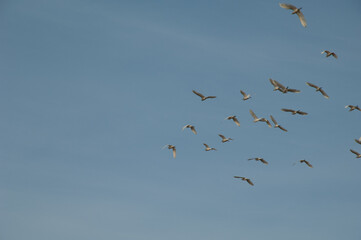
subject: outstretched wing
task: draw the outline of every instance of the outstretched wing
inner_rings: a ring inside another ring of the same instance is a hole
[[[186,125],[181,129],[183,130],[189,126],[190,125]]]
[[[286,87],[277,81],[275,80],[273,80],[278,87],[282,89],[281,90],[287,89],[286,88]]]
[[[286,132],[288,132],[288,130],[284,128],[280,125],[278,127],[282,130]]]
[[[351,152],[358,156],[359,155],[361,155],[359,153],[351,149],[350,150]]]
[[[272,128],[272,126],[270,122],[268,122],[270,121],[266,119],[266,122],[269,127]]]
[[[249,179],[246,179],[246,180],[250,185],[254,186],[253,182]]]
[[[292,112],[293,114],[294,110],[290,109],[287,109],[283,108],[281,110],[285,112]]]
[[[245,97],[247,96],[247,94],[241,90],[240,89],[240,93]]]
[[[234,116],[233,121],[237,124],[235,125],[240,126],[240,124],[237,118],[235,117]]]
[[[262,163],[267,165],[269,163],[267,161],[262,158],[260,160]]]
[[[277,125],[277,122],[271,114],[270,117],[274,124]]]
[[[293,89],[287,89],[288,92],[297,93],[301,92],[299,91],[301,90]]]
[[[306,166],[309,166],[310,168],[314,168],[313,167],[309,162],[305,160],[304,162],[308,165]]]
[[[303,27],[306,27],[307,25],[307,23],[302,12],[300,11],[299,11],[295,14],[297,14]]]
[[[303,115],[308,115],[308,113],[302,111],[298,111],[298,114]]]
[[[309,86],[317,89],[319,87],[311,83],[307,82],[305,83]]]
[[[224,135],[220,134],[218,134],[222,139],[226,139]]]
[[[251,110],[250,109],[250,113],[254,119],[257,119],[257,117],[253,111]]]
[[[321,94],[327,99],[329,99],[329,97],[323,89],[320,89]]]
[[[212,98],[216,98],[216,96],[209,96],[205,97],[205,99]]]
[[[278,85],[274,82],[276,81],[270,78],[269,79],[270,83],[275,87]]]
[[[196,131],[194,126],[191,126],[191,130],[196,136],[197,132],[198,131]]]
[[[200,94],[202,93],[197,92],[194,90],[192,90],[192,92],[202,98],[204,98],[204,95]]]
[[[279,3],[280,7],[287,9],[295,10],[298,8],[293,5],[289,4]]]
[[[173,157],[176,158],[176,149],[177,148],[173,147]]]
[[[331,53],[331,55],[337,59],[338,58],[336,54],[335,53]]]
[[[209,148],[209,146],[205,143],[202,144],[207,148]]]

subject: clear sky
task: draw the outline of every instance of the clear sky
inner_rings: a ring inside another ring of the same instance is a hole
[[[245,1],[189,0],[130,1],[60,0],[1,0],[0,8],[0,239],[55,240],[74,239],[78,240],[117,239],[128,240],[241,239],[256,240],[260,239],[295,240],[308,239],[361,240],[361,191],[361,159],[356,159],[349,149],[361,152],[361,147],[353,139],[361,137],[361,111],[348,112],[344,105],[361,105],[361,2],[357,0],[302,0],[289,2],[301,8],[309,25],[306,29],[302,27],[298,18],[272,0]],[[264,123],[253,123],[249,108],[262,118],[273,115],[289,132],[267,127]],[[273,78],[287,86],[301,90],[298,94],[274,92],[268,78]],[[331,96],[329,100],[305,84],[306,80],[322,87]],[[294,108],[308,112],[307,117],[281,112],[281,108]],[[218,98],[201,102],[192,89]],[[170,150],[162,148],[166,143],[177,146],[177,158],[173,159]],[[232,177],[236,175],[248,177],[255,183],[254,187]],[[321,55],[323,49],[338,53],[338,60]],[[241,123],[240,127],[223,118],[235,114]],[[234,138],[233,142],[221,144],[218,133]],[[246,160],[252,157],[264,157],[270,165]],[[246,102],[241,100],[240,88],[253,96]],[[181,128],[187,124],[195,125],[198,135]],[[292,164],[304,158],[314,165],[312,169],[303,164]],[[207,143],[219,151],[205,153],[203,143]]]

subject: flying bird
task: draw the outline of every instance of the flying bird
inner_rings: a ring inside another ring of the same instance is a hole
[[[224,118],[228,120],[232,120],[237,124],[235,125],[240,126],[240,124],[237,118],[235,117],[237,116],[229,116],[226,118]]]
[[[228,142],[229,141],[234,139],[231,138],[227,138],[223,135],[222,134],[218,134],[222,139],[222,143]]]
[[[249,99],[250,97],[251,99],[251,95],[249,94],[247,95],[244,91],[240,90],[240,92],[243,96],[243,99],[244,101]]]
[[[250,185],[254,186],[253,182],[248,178],[238,176],[234,176],[234,178],[238,178],[244,181],[247,181]]]
[[[267,165],[269,163],[267,161],[262,158],[255,157],[257,158],[251,158],[247,160],[250,160],[261,161],[262,163]]]
[[[303,163],[305,163],[308,167],[313,168],[313,166],[306,160],[301,160],[298,162]]]
[[[293,116],[294,115],[296,114],[303,115],[307,115],[308,113],[298,110],[295,110],[282,108],[281,110],[285,112],[291,112]]]
[[[168,147],[168,149],[172,149],[173,154],[173,158],[176,158],[176,147],[173,145],[168,145],[170,144],[166,145],[161,149],[165,149],[163,148]]]
[[[203,144],[205,147],[205,151],[209,151],[213,150],[217,151],[215,150],[217,149],[209,147],[206,143],[203,143]]]
[[[289,4],[279,3],[280,7],[287,9],[289,9],[293,11],[292,14],[297,14],[297,16],[298,16],[303,27],[306,27],[307,25],[306,21],[302,12],[300,10],[303,8],[298,8],[293,5]]]
[[[337,59],[339,57],[333,52],[331,52],[327,50],[325,50],[322,52],[320,53],[322,54],[326,53],[326,57],[328,57],[332,56]]]
[[[208,96],[206,97],[200,93],[195,91],[196,90],[192,90],[192,92],[202,98],[200,99],[203,101],[209,98],[216,98],[216,96]]]
[[[361,154],[351,149],[349,150],[356,155],[356,158],[361,158]]]
[[[266,122],[269,127],[272,128],[272,126],[268,120],[264,118],[258,118],[252,110],[250,110],[250,113],[254,119],[254,122],[258,122],[258,121],[262,122]]]
[[[346,108],[350,108],[349,111],[357,110],[361,111],[361,110],[358,105],[354,106],[352,105],[348,105],[344,107]]]
[[[284,90],[285,89],[286,89],[283,85],[278,82],[277,81],[270,78],[269,79],[270,83],[272,84],[274,88],[273,91],[277,91],[276,90],[283,92]]]
[[[306,83],[307,85],[316,89],[316,91],[318,91],[327,99],[329,99],[329,97],[324,91],[322,88],[323,87],[319,87],[311,83],[307,82]]]
[[[190,124],[186,125],[181,129],[184,130],[186,128],[190,128],[192,132],[196,135],[197,133],[197,131],[196,131],[194,126],[192,125],[188,125]]]
[[[355,139],[355,141],[356,143],[361,144],[361,136],[359,139]]]
[[[271,114],[270,117],[271,119],[275,125],[274,128],[279,128],[284,131],[287,132],[287,130],[280,125],[279,125],[275,119]]]

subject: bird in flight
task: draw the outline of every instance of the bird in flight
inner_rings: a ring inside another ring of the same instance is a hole
[[[251,99],[251,95],[249,94],[247,95],[244,91],[240,90],[240,92],[243,96],[243,99],[244,101],[249,99],[250,97]]]
[[[255,157],[257,158],[251,158],[247,160],[250,160],[261,161],[262,163],[267,165],[269,163],[267,161],[262,158]]]
[[[293,11],[292,14],[297,14],[297,16],[298,16],[303,27],[306,27],[307,25],[307,23],[303,14],[300,10],[303,8],[298,8],[293,5],[289,4],[279,3],[280,7],[287,9],[289,9]]]
[[[277,81],[270,78],[269,79],[270,83],[272,84],[274,88],[273,91],[277,91],[276,90],[283,92],[284,90],[285,89],[286,89],[282,84]]]
[[[192,90],[192,92],[202,98],[200,99],[203,101],[209,98],[216,98],[216,96],[208,96],[206,97],[200,93],[195,91],[196,90]]]
[[[307,115],[308,113],[298,110],[297,111],[295,110],[282,108],[281,110],[285,112],[291,112],[293,116],[294,115],[296,114],[303,115]]]
[[[224,118],[228,120],[232,120],[237,124],[235,125],[240,126],[240,124],[237,118],[235,117],[237,116],[229,116],[226,118]]]
[[[361,110],[358,105],[354,106],[352,105],[348,105],[344,107],[346,108],[350,108],[349,111],[357,110],[361,111]]]
[[[260,122],[258,121],[262,122],[266,122],[269,127],[272,128],[272,126],[268,120],[264,118],[258,118],[252,110],[250,110],[250,113],[254,119],[254,122]]]
[[[234,178],[236,178],[240,179],[244,181],[247,181],[250,185],[254,186],[253,182],[248,178],[238,176],[234,176]]]
[[[170,144],[166,145],[161,149],[165,149],[163,148],[168,147],[168,149],[172,149],[173,154],[173,158],[176,158],[176,147],[173,145],[168,145]]]
[[[356,158],[361,158],[361,154],[351,149],[349,150],[356,155]]]
[[[361,144],[361,136],[359,139],[355,139],[355,141],[356,143]]]
[[[301,160],[298,162],[303,163],[305,163],[308,167],[313,168],[313,166],[306,160]]]
[[[279,125],[275,119],[271,114],[270,117],[271,119],[275,125],[274,128],[279,128],[284,131],[287,132],[287,130],[280,125]]]
[[[194,126],[192,125],[188,125],[190,124],[186,125],[181,129],[184,130],[186,128],[190,128],[192,132],[196,135],[197,133],[197,131],[196,131]]]
[[[306,83],[307,85],[316,89],[316,91],[318,91],[327,99],[329,99],[329,97],[324,91],[322,88],[323,87],[319,87],[311,83],[307,82]]]
[[[222,134],[218,134],[222,139],[222,143],[228,142],[229,141],[234,139],[231,138],[227,138],[223,135]]]
[[[320,53],[322,54],[326,53],[326,57],[328,57],[332,56],[337,59],[339,57],[333,52],[331,52],[327,50],[325,50],[322,52]]]
[[[202,144],[205,146],[205,151],[209,151],[213,150],[217,151],[216,150],[215,148],[208,147],[210,146],[205,143]]]

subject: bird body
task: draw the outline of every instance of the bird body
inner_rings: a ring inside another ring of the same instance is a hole
[[[286,109],[284,108],[280,110],[283,110],[281,111],[287,112],[291,112],[293,116],[294,115],[296,114],[303,115],[307,115],[308,113],[298,110]]]
[[[192,90],[192,92],[202,98],[200,99],[203,101],[204,101],[209,98],[216,98],[216,96],[209,96],[205,97],[204,95],[200,93],[195,91],[196,90]]]
[[[339,57],[333,52],[331,52],[327,50],[325,50],[322,52],[320,53],[322,54],[326,53],[326,57],[328,57],[332,56],[337,59]]]
[[[258,121],[262,122],[266,122],[269,127],[271,128],[272,126],[268,120],[264,118],[258,118],[252,110],[250,110],[250,113],[254,119],[254,122],[260,122]]]
[[[251,158],[247,160],[250,160],[261,161],[262,163],[267,165],[269,163],[267,161],[262,158],[257,157],[255,158]]]
[[[235,117],[237,116],[229,116],[226,118],[224,118],[228,120],[232,120],[237,124],[235,125],[240,126],[240,124],[237,118]]]
[[[356,158],[361,158],[361,154],[351,149],[349,150],[356,155]]]
[[[244,101],[249,99],[250,97],[251,99],[251,95],[249,94],[247,95],[244,91],[240,90],[240,92],[243,96],[243,99]]]
[[[188,125],[190,124],[186,125],[181,129],[184,130],[186,128],[190,128],[192,132],[196,135],[197,135],[197,131],[196,131],[194,126],[192,125]]]
[[[209,151],[213,150],[217,151],[216,150],[215,148],[208,147],[210,146],[205,143],[202,144],[205,146],[205,151]]]
[[[241,179],[243,181],[247,181],[250,185],[254,186],[253,182],[248,178],[238,176],[234,176],[234,178]]]
[[[288,131],[280,125],[279,125],[275,119],[271,114],[270,116],[271,119],[275,125],[274,124],[274,128],[278,128],[286,132]]]
[[[329,97],[326,93],[322,88],[323,87],[318,87],[318,86],[308,82],[306,82],[307,85],[316,89],[316,91],[318,91],[327,99],[329,99]]]
[[[300,10],[303,8],[298,8],[293,5],[289,4],[279,3],[280,7],[287,9],[288,9],[292,10],[292,14],[296,14],[298,16],[303,27],[306,27],[307,25],[307,23],[303,14]]]
[[[358,105],[354,106],[355,105],[348,105],[344,107],[346,108],[350,108],[349,111],[357,110],[361,111],[361,110]]]
[[[231,138],[227,138],[223,135],[222,134],[218,134],[222,139],[222,143],[228,142],[229,141],[234,139]]]

